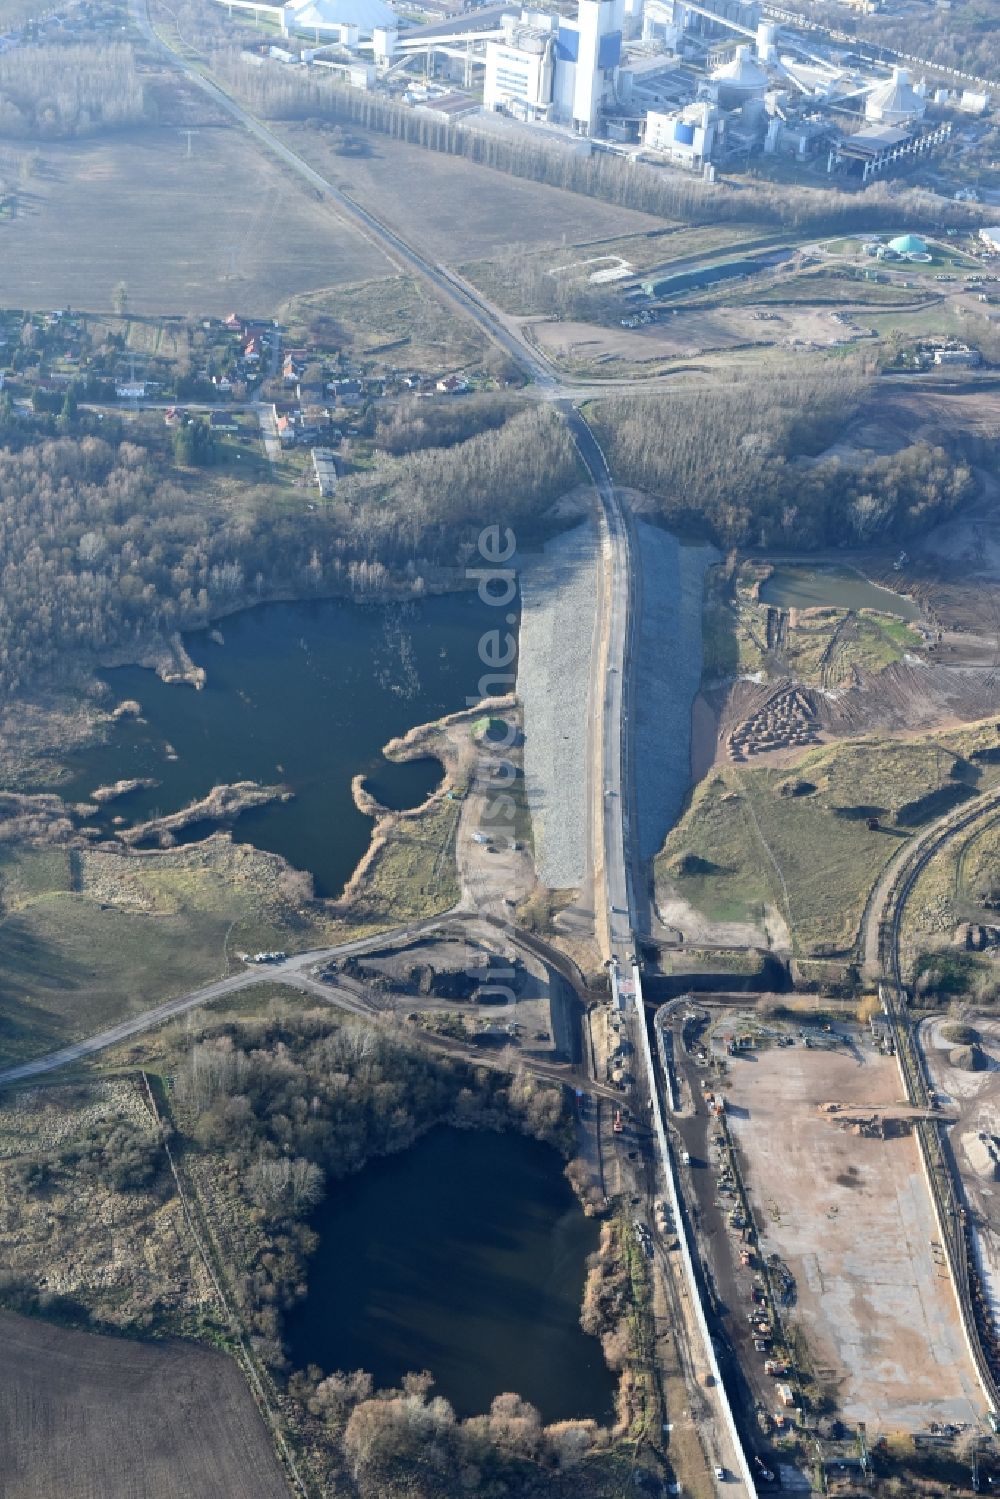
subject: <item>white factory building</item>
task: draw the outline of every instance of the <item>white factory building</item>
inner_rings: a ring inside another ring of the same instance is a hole
[[[583,136],[595,133],[603,105],[614,103],[628,0],[579,0],[577,18],[572,21],[556,14],[523,10],[519,16],[503,16],[503,38],[486,43],[484,87],[484,106],[487,111],[503,111],[519,118],[567,125]]]
[[[354,50],[362,40],[370,40],[376,31],[389,29],[394,37],[398,23],[396,14],[386,0],[293,0],[289,3],[277,4],[262,3],[258,0],[219,0],[231,12],[235,10],[252,12],[256,20],[266,15],[277,21],[284,36],[301,35],[314,37],[317,41],[336,42]]]
[[[697,101],[679,110],[667,113],[650,110],[646,115],[644,145],[647,150],[658,153],[673,164],[699,170],[710,160],[720,121],[720,113],[717,106],[707,101]]]
[[[865,116],[869,122],[891,126],[906,125],[923,118],[926,110],[926,90],[923,84],[911,85],[909,70],[902,67],[893,67],[891,79],[880,84],[869,93],[865,107]]]
[[[276,20],[283,31],[317,38],[280,60],[338,69],[352,86],[384,91],[450,121],[479,113],[479,129],[510,134],[545,125],[549,139],[573,151],[590,152],[596,140],[627,155],[703,172],[713,181],[713,165],[748,161],[754,152],[787,154],[800,161],[825,152],[829,171],[859,172],[863,182],[945,142],[953,126],[942,110],[989,108],[986,96],[952,98],[949,89],[929,91],[904,68],[870,64],[802,31],[779,10],[764,11],[763,0],[547,0],[565,13],[539,8],[542,0],[474,4],[474,0],[436,0],[447,13],[444,21],[416,24],[408,10],[397,16],[388,0],[218,0],[229,8]]]
[[[716,97],[720,105],[725,108],[739,108],[752,99],[763,99],[769,87],[769,75],[767,69],[754,57],[748,43],[737,46],[734,56],[727,62],[716,68],[710,75]]]
[[[293,0],[282,7],[282,29],[285,35],[294,34],[313,35],[318,38],[337,40],[349,47],[355,47],[361,38],[370,39],[376,28],[397,26],[395,11],[383,0]]]

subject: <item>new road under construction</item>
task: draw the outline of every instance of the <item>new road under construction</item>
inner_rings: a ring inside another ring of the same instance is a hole
[[[998,1353],[991,1293],[977,1236],[986,1225],[971,1208],[948,1136],[959,1116],[955,1101],[933,1085],[922,1047],[925,1036],[910,1024],[900,951],[906,905],[922,873],[948,845],[981,833],[1000,818],[995,792],[943,818],[903,849],[873,893],[868,914],[879,1006],[864,1025],[846,1009],[797,1006],[773,995],[763,1004],[744,994],[684,993],[655,1009],[652,1046],[642,1044],[666,1189],[707,1321],[706,1346],[714,1346],[740,1441],[748,1457],[747,1489],[804,1482],[802,1452],[825,1486],[871,1480],[886,1454],[885,1440],[906,1441],[919,1463],[946,1464],[977,1491],[995,1481]],[[617,991],[640,1019],[642,976],[636,966]]]
[[[526,374],[531,394],[561,410],[595,492],[599,547],[598,627],[588,692],[588,881],[594,933],[607,970],[612,1022],[636,1063],[627,1080],[614,1087],[572,1053],[524,1060],[539,1075],[592,1094],[607,1124],[614,1099],[616,1172],[634,1209],[635,1227],[671,1320],[688,1406],[667,1416],[694,1426],[703,1458],[691,1484],[700,1493],[758,1495],[778,1485],[795,1486],[817,1465],[827,1487],[841,1473],[868,1472],[875,1441],[887,1432],[966,1431],[976,1443],[1000,1417],[1000,1353],[977,1268],[965,1202],[946,1140],[949,1116],[938,1106],[905,1005],[899,954],[902,914],[920,871],[946,841],[1000,812],[1000,802],[988,795],[908,844],[868,904],[881,1013],[870,1027],[747,1009],[746,996],[674,994],[657,1009],[657,975],[644,965],[648,894],[636,812],[634,643],[639,626],[635,536],[601,448],[578,403],[586,392],[566,384],[516,326],[451,270],[430,260],[300,158],[195,63],[158,37],[140,0],[133,12],[145,38],[252,138],[463,318],[471,319]],[[220,980],[80,1043],[1,1073],[0,1085],[14,1083],[74,1062],[206,1001],[263,981],[293,985],[359,1016],[374,1012],[370,988],[343,964],[373,948],[403,947],[444,927],[488,918],[454,911],[339,948],[284,957]],[[521,931],[510,921],[504,939],[561,976],[582,1007],[600,999],[558,946]],[[834,1414],[851,1428],[846,1436],[818,1424]]]
[[[679,1281],[670,1300],[687,1324],[678,1334],[686,1344],[690,1373],[697,1382],[697,1397],[708,1418],[699,1423],[717,1492],[730,1493],[741,1484],[750,1495],[756,1493],[755,1480],[740,1436],[708,1325],[672,1149],[666,1133],[662,1097],[651,1048],[641,970],[636,954],[632,837],[635,830],[630,750],[631,646],[635,623],[632,601],[630,533],[600,448],[589,429],[576,428],[577,442],[601,501],[600,521],[606,562],[604,651],[598,688],[600,695],[600,802],[604,812],[594,851],[603,879],[597,884],[598,917],[606,950],[614,1009],[628,1018],[632,1045],[644,1064],[636,1074],[634,1108],[638,1117],[650,1120],[657,1159],[657,1178],[665,1195],[666,1211],[655,1226],[660,1230],[665,1216],[677,1227],[679,1254],[660,1257],[661,1272]]]
[[[642,922],[634,891],[645,887],[635,843],[634,783],[630,758],[631,649],[635,620],[629,528],[594,436],[577,430],[578,445],[600,496],[605,570],[600,773],[602,831],[594,849],[613,1006],[628,1022],[639,1065],[634,1081],[636,1115],[649,1118],[656,1162],[655,1228],[677,1247],[658,1262],[675,1284],[672,1304],[684,1327],[693,1412],[704,1412],[700,1432],[718,1493],[767,1491],[776,1483],[804,1482],[813,1456],[826,1481],[873,1470],[870,1442],[891,1433],[969,1437],[975,1488],[979,1487],[978,1442],[989,1441],[998,1419],[998,1347],[979,1275],[960,1183],[945,1141],[949,1118],[939,1114],[916,1037],[906,1018],[899,954],[901,913],[921,869],[948,840],[1000,816],[995,794],[936,824],[904,851],[870,901],[868,920],[877,932],[881,1020],[863,1037],[851,1026],[772,1027],[765,1038],[739,1033],[737,996],[719,1006],[724,1028],[707,1044],[684,1045],[684,1015],[702,1032],[700,1011],[688,995],[658,1011],[646,1002],[640,949]],[[769,1183],[747,1181],[743,1164],[761,1157],[791,1160],[802,1179],[787,1178],[784,1208],[768,1196]],[[821,1409],[836,1410],[851,1424],[847,1440],[821,1439],[816,1418]],[[822,1202],[812,1216],[801,1212],[798,1236],[782,1231],[782,1212],[795,1215],[817,1182]],[[798,1122],[788,1047],[804,1062]],[[820,1318],[810,1318],[810,1292],[835,1324],[824,1348]],[[805,1282],[799,1297],[789,1263],[796,1249]],[[686,1077],[672,1065],[676,1047],[687,1054]],[[762,1040],[767,1066],[746,1067]],[[785,1438],[805,1428],[810,1440],[799,1446]],[[828,1172],[824,1146],[843,1165]],[[780,1451],[797,1452],[796,1462],[778,1461]],[[865,1225],[864,1198],[873,1210]]]

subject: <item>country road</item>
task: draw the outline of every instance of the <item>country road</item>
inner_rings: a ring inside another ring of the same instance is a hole
[[[325,178],[190,60],[173,49],[153,28],[146,0],[130,0],[132,19],[149,45],[164,54],[203,94],[381,250],[392,263],[422,278],[452,310],[470,319],[519,366],[539,397],[558,403],[597,495],[605,580],[595,606],[601,610],[601,648],[595,655],[590,695],[591,855],[595,933],[616,978],[631,973],[635,950],[635,909],[631,877],[634,822],[631,812],[633,782],[628,729],[632,635],[634,631],[632,538],[604,453],[580,409],[581,388],[566,382],[517,325],[451,269],[433,261]],[[291,957],[258,972],[235,974],[157,1007],[102,1034],[0,1073],[0,1084],[16,1082],[82,1058],[196,1006],[265,979],[293,984],[354,1013],[371,1014],[356,986],[322,983],[306,970],[325,959],[364,949],[366,942]],[[704,1395],[713,1412],[705,1483],[719,1496],[756,1492],[733,1422],[725,1390],[718,1381]],[[631,1102],[638,1118],[658,1115],[657,1081],[651,1063],[639,1070]],[[636,1169],[635,1187],[651,1199],[659,1189],[664,1165],[647,1152]],[[644,1013],[638,1001],[629,1014],[633,1048],[648,1050]],[[403,941],[435,924],[429,921],[378,935],[374,942]],[[689,1267],[687,1293],[697,1302],[701,1291]],[[710,1365],[713,1357],[701,1317]]]
[[[168,45],[153,28],[147,0],[130,0],[131,18],[149,45],[170,60],[196,87],[270,153],[333,206],[337,212],[400,268],[414,273],[430,284],[445,302],[466,317],[471,317],[543,390],[560,384],[547,360],[531,347],[515,323],[494,307],[455,272],[428,259],[392,229],[334,185],[185,56]]]
[[[309,950],[269,964],[247,967],[158,1004],[79,1041],[0,1071],[0,1088],[59,1070],[149,1031],[185,1013],[242,990],[263,983],[283,984],[313,994],[327,1003],[356,1015],[371,1016],[381,1012],[365,998],[363,984],[341,975],[334,980],[317,980],[309,970],[333,961],[390,945],[399,947],[457,922],[500,928],[512,940],[559,972],[583,1001],[586,997],[585,980],[571,960],[540,938],[508,929],[492,919],[457,909],[335,946]],[[592,1090],[617,1098],[617,1093],[599,1086]],[[578,1080],[568,1074],[557,1079],[566,1082]]]

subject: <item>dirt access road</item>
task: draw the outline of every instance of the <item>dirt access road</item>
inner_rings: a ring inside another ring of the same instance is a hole
[[[900,878],[906,879],[907,887],[900,895],[903,903],[918,874],[950,838],[968,832],[971,825],[983,818],[1000,816],[1000,791],[994,789],[985,792],[974,801],[937,819],[914,838],[907,841],[885,867],[869,898],[862,920],[860,944],[863,957],[863,970],[867,981],[874,982],[883,976],[880,947],[880,936],[887,909]]]

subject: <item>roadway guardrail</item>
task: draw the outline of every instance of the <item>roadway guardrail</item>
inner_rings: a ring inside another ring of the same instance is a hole
[[[728,1434],[731,1440],[742,1478],[752,1499],[758,1499],[758,1491],[745,1452],[722,1376],[707,1320],[691,1249],[688,1225],[682,1208],[675,1164],[666,1133],[647,1028],[639,965],[633,965],[634,1002],[643,1055],[649,1083],[653,1125],[667,1188],[667,1194],[677,1231],[680,1250],[691,1302]],[[612,968],[613,983],[617,988],[617,981]]]

